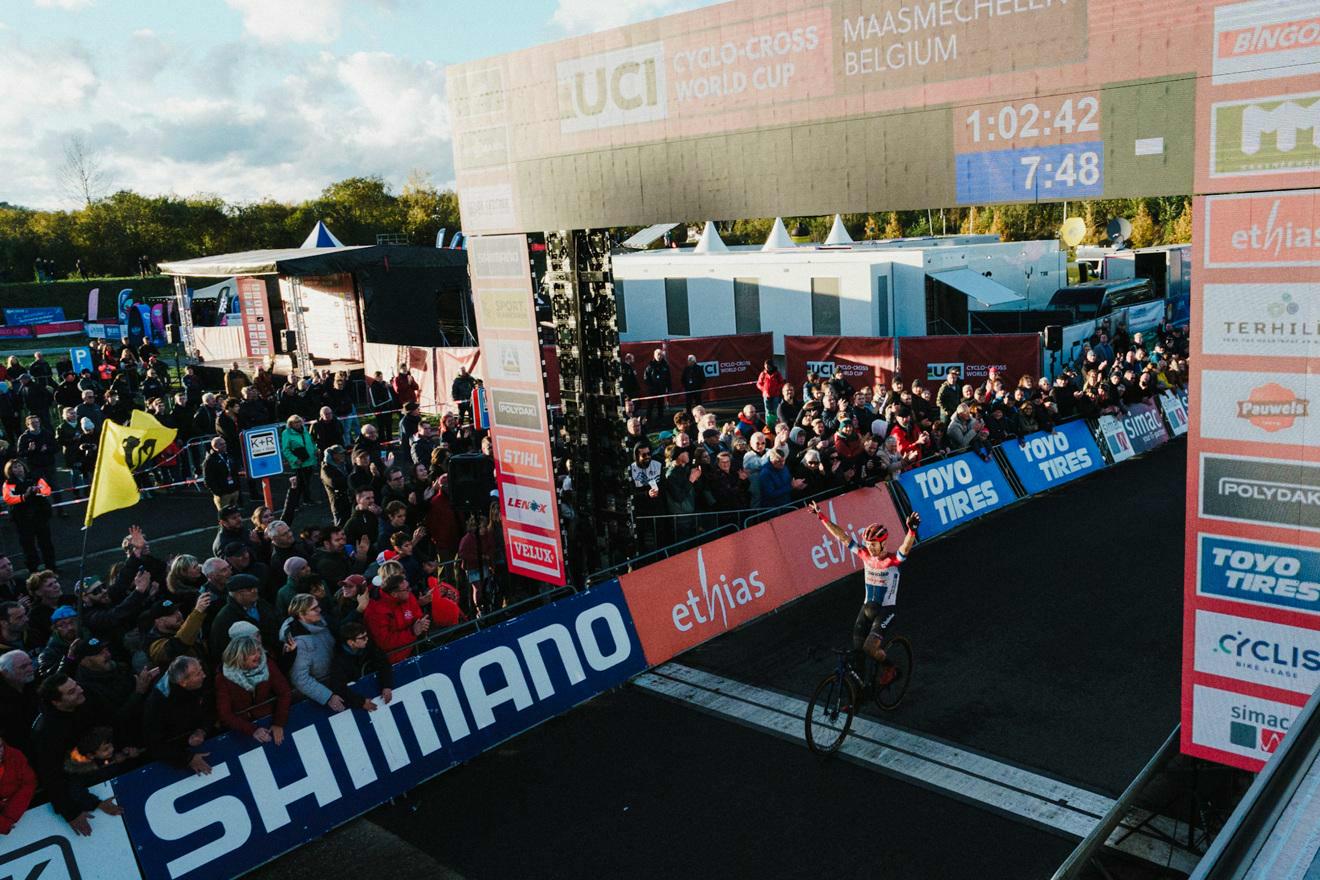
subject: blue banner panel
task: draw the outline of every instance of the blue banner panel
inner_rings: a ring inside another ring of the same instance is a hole
[[[1104,144],[1098,141],[1054,145],[1043,145],[1022,149],[961,153],[955,159],[957,204],[969,204],[1046,199],[1070,199],[1101,196],[1104,188]]]
[[[199,751],[209,752],[210,776],[156,763],[112,781],[144,876],[150,880],[218,880],[241,875],[438,774],[640,673],[647,665],[617,579],[396,665],[392,702],[370,713],[352,709],[336,714],[304,700],[294,706],[282,746],[261,745],[250,737],[226,734],[208,741]],[[378,693],[373,677],[356,685],[365,694]]]
[[[1200,534],[1199,538],[1197,591],[1200,595],[1233,600],[1269,608],[1320,614],[1320,552],[1294,546]]]
[[[62,322],[66,320],[63,307],[31,307],[27,308],[3,308],[4,323],[9,326],[21,326]]]
[[[1028,494],[1042,492],[1103,468],[1105,464],[1095,439],[1086,423],[1080,419],[1059,424],[1053,432],[1040,432],[1028,435],[1021,444],[1015,440],[1006,441],[999,447]]]
[[[999,466],[993,459],[986,461],[971,452],[900,473],[899,481],[906,493],[913,511],[921,515],[920,535],[924,538],[930,538],[1014,501],[1016,496]]]

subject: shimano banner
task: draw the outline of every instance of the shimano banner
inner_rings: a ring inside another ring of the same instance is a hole
[[[294,706],[283,745],[259,744],[249,737],[226,734],[205,743],[213,773],[196,776],[176,767],[154,764],[113,781],[144,876],[152,880],[234,877],[252,869],[441,772],[640,673],[647,665],[617,580],[436,649],[396,666],[392,702],[370,713],[352,709],[335,714],[307,701]],[[377,693],[371,678],[357,685],[364,694]]]
[[[1105,463],[1092,433],[1085,421],[1079,419],[1059,424],[1053,432],[1041,432],[1030,434],[1020,443],[1015,440],[1005,441],[999,448],[1029,495],[1053,488],[1103,468]]]
[[[993,459],[984,460],[974,453],[968,453],[938,461],[901,474],[898,480],[908,497],[911,509],[921,515],[920,535],[928,539],[1014,501],[1016,497],[1000,467]]]

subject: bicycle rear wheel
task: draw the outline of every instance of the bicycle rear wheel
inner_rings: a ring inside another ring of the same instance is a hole
[[[831,673],[818,684],[808,705],[805,720],[805,734],[808,747],[813,753],[824,756],[832,754],[838,750],[848,734],[856,711],[857,697],[854,683],[846,676]]]
[[[886,658],[885,663],[878,666],[873,686],[874,700],[879,708],[887,711],[896,708],[905,696],[911,677],[913,666],[913,656],[911,644],[905,637],[895,636],[884,647]],[[892,665],[898,673],[888,684],[881,687],[878,683],[886,668]]]

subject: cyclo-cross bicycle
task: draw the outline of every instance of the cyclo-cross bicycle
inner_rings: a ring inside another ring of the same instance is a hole
[[[912,674],[913,660],[911,644],[904,636],[894,636],[884,641],[885,662],[877,663],[868,656],[863,672],[865,680],[848,663],[851,650],[835,649],[837,668],[818,683],[807,707],[805,721],[806,742],[811,751],[819,755],[831,755],[839,749],[848,735],[859,704],[864,699],[872,699],[880,709],[888,711],[898,706],[905,694]],[[883,671],[891,666],[897,672],[886,685],[877,686]]]

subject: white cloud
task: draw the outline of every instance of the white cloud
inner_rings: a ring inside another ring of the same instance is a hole
[[[99,78],[89,58],[78,49],[53,47],[41,52],[30,51],[16,39],[0,39],[0,82],[5,83],[5,99],[0,101],[0,140],[6,138],[3,129],[8,129],[11,138],[25,129],[56,118],[61,114],[84,109],[99,87]]]
[[[725,0],[613,0],[607,3],[600,0],[559,0],[551,19],[552,23],[565,32],[571,34],[589,33],[714,4]]]
[[[335,41],[341,33],[344,0],[226,0],[227,4],[242,15],[244,31],[265,44],[293,43],[312,43],[327,44]]]
[[[380,175],[398,191],[416,167],[442,183],[454,177],[443,67],[435,62],[410,60],[382,51],[335,53],[327,50],[275,52],[249,44],[215,44],[200,52],[174,44],[164,32],[138,29],[116,48],[91,51],[76,43],[37,42],[14,31],[0,31],[0,79],[7,87],[0,113],[0,200],[40,208],[73,207],[57,183],[64,143],[71,134],[81,134],[96,148],[113,189],[131,189],[144,194],[214,193],[229,201],[244,202],[268,198],[295,201],[316,197],[330,182],[352,176]]]
[[[75,10],[89,7],[93,4],[93,0],[35,0],[35,5],[40,8],[56,8],[66,10]]]

